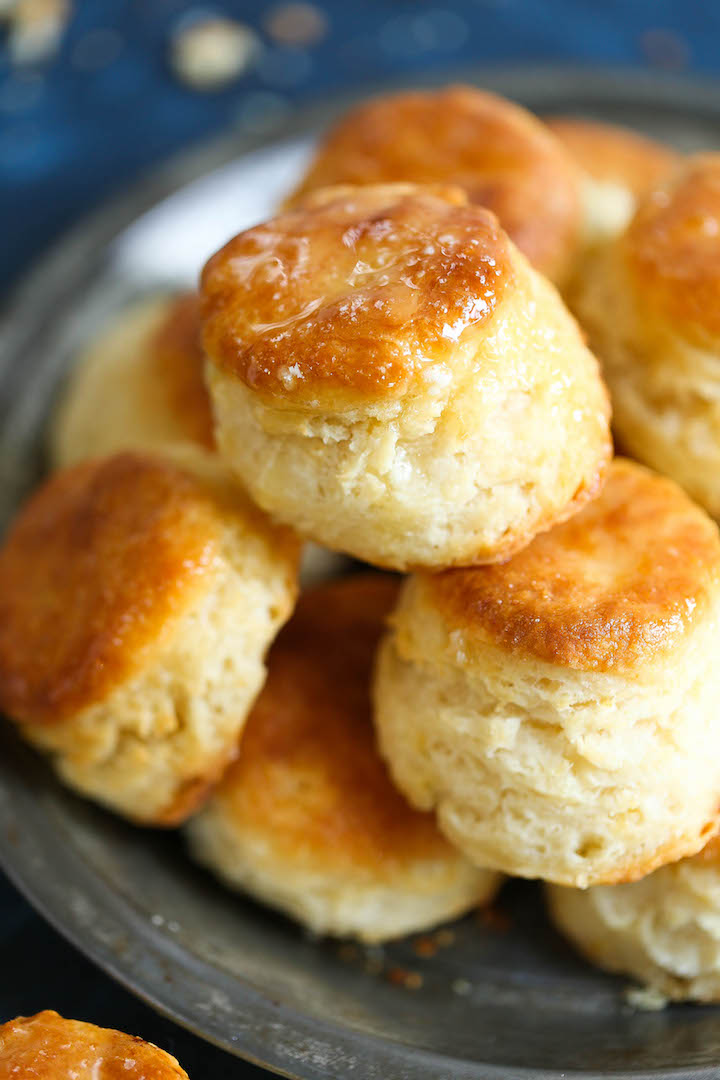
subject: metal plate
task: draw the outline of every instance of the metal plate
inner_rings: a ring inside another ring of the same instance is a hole
[[[593,971],[572,953],[546,923],[539,888],[526,882],[509,885],[502,902],[511,927],[485,926],[472,916],[456,925],[454,944],[421,961],[408,941],[371,953],[307,939],[292,924],[224,891],[187,861],[180,838],[132,828],[62,790],[39,758],[22,746],[6,725],[0,733],[0,857],[7,872],[39,910],[78,947],[137,994],[197,1033],[233,1052],[290,1076],[311,1080],[356,1076],[368,1080],[510,1080],[570,1077],[717,1078],[720,1061],[720,1010],[704,1007],[675,1007],[656,1013],[633,1012],[626,1003],[623,982]],[[232,232],[267,213],[293,181],[313,130],[349,102],[315,111],[257,140],[233,136],[178,161],[84,224],[52,253],[13,298],[0,331],[0,516],[6,521],[21,495],[42,473],[44,423],[59,379],[77,347],[119,306],[146,289],[191,281],[204,257]],[[720,146],[720,90],[634,74],[520,70],[474,78],[539,110],[580,112],[634,125],[687,148]],[[394,967],[422,973],[423,983],[416,991],[397,986],[387,975]]]

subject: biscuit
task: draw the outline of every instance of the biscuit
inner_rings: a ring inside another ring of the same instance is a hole
[[[243,734],[239,755],[204,808],[187,826],[193,854],[230,884],[283,911],[314,932],[379,941],[431,926],[490,899],[498,884],[498,875],[473,868],[438,832],[432,816],[412,810],[393,786],[375,748],[369,694],[372,659],[385,617],[397,596],[397,582],[378,574],[362,574],[304,593],[290,622],[280,634],[268,658],[268,678]]]
[[[627,231],[589,266],[573,303],[600,360],[612,395],[616,433],[625,452],[676,480],[715,517],[720,517],[720,308],[717,299],[720,288],[720,153],[689,158],[686,167],[643,201]]]
[[[622,232],[632,218],[638,201],[676,169],[682,160],[681,155],[669,147],[629,128],[572,117],[545,118],[547,125],[583,170],[582,197],[584,212],[584,241],[590,247],[605,242]]]
[[[123,312],[80,356],[61,397],[51,429],[51,454],[55,467],[64,467],[89,458],[99,457],[127,449],[160,449],[167,445],[189,442],[211,450],[214,444],[212,414],[203,376],[204,360],[199,340],[199,315],[197,294],[188,293],[177,296],[165,296],[142,300]]]
[[[291,204],[317,188],[339,184],[372,184],[392,182],[448,183],[463,187],[471,202],[483,205],[496,213],[504,229],[536,268],[558,283],[564,279],[574,258],[581,228],[581,176],[573,160],[547,127],[529,112],[499,96],[468,86],[454,86],[436,90],[404,92],[367,102],[351,110],[324,138]]]
[[[364,188],[341,188],[312,197],[309,205],[239,234],[208,262],[202,277],[204,341],[220,451],[260,506],[320,544],[388,569],[464,565],[503,558],[576,509],[598,490],[610,451],[607,398],[596,363],[553,287],[530,267],[486,209],[468,205],[460,189],[383,184]]]
[[[720,541],[716,525],[671,482],[619,458],[613,463],[604,492],[569,521],[544,534],[506,564],[414,576],[406,584],[380,654],[375,686],[376,720],[381,750],[400,789],[419,810],[435,809],[441,830],[478,864],[517,875],[581,887],[632,880],[671,860],[696,853],[716,830],[720,787],[720,724],[717,711],[720,688],[717,644],[720,627]]]
[[[200,343],[200,314],[197,294],[189,293],[138,302],[97,338],[78,361],[58,406],[51,432],[52,464],[60,468],[127,449],[163,450],[187,443],[214,450],[213,417],[203,374],[204,358]],[[307,586],[332,577],[345,568],[345,559],[312,543],[303,548],[300,579]]]
[[[111,1029],[101,1028],[89,1023],[64,1019],[56,1011],[46,1010],[30,1017],[20,1017],[0,1025],[0,1080],[98,1080],[188,1080],[188,1076],[174,1057],[142,1038]]]
[[[548,887],[547,895],[552,916],[558,927],[585,956],[602,968],[631,976],[671,1000],[720,1001],[720,843],[715,838],[698,855],[665,866],[637,882],[613,886],[598,886],[584,891],[554,886]]]
[[[234,753],[245,718],[265,676],[264,653],[294,604],[299,546],[293,534],[268,521],[233,484],[218,460],[193,447],[171,459],[131,451],[55,473],[23,507],[0,552],[0,706],[30,742],[51,754],[60,776],[71,786],[137,822],[158,825],[178,824],[197,806]]]

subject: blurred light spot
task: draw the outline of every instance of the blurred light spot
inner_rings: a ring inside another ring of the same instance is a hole
[[[7,113],[16,113],[32,108],[42,98],[44,91],[44,81],[42,76],[35,72],[20,72],[8,78],[0,88],[0,111]]]
[[[269,36],[279,44],[294,46],[308,46],[316,43],[326,36],[328,27],[325,14],[314,4],[303,2],[284,3],[271,9],[265,20],[264,26]]]
[[[70,16],[70,7],[69,0],[15,0],[14,4],[4,4],[0,16],[9,23],[8,46],[11,62],[19,65],[40,63],[51,58],[58,49]]]
[[[246,95],[236,115],[237,125],[247,132],[260,133],[271,130],[284,120],[290,109],[289,102],[280,95],[270,92],[260,91]]]
[[[294,86],[302,82],[309,76],[312,66],[312,60],[308,53],[299,49],[284,48],[267,50],[260,59],[258,66],[258,73],[261,79],[268,84],[284,88]]]
[[[87,33],[78,40],[72,51],[72,64],[79,69],[89,71],[98,70],[108,66],[118,57],[123,47],[123,39],[119,31],[109,28],[98,28]]]
[[[408,58],[415,57],[434,50],[451,51],[458,48],[467,39],[468,33],[467,23],[459,15],[439,9],[434,9],[424,13],[411,15],[405,14],[389,20],[380,30],[380,45],[388,53]]]
[[[659,28],[651,28],[642,33],[640,37],[640,44],[647,61],[651,66],[670,71],[679,71],[687,67],[690,59],[690,52],[688,42],[678,34],[671,30]]]
[[[251,28],[232,19],[209,15],[203,12],[191,13],[178,26],[171,43],[171,61],[174,72],[181,81],[195,89],[204,91],[219,89],[246,73],[255,62],[261,50],[261,44],[257,36]]]

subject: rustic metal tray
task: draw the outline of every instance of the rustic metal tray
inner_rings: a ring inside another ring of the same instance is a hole
[[[659,1012],[638,1012],[628,1005],[625,982],[594,971],[573,954],[547,924],[538,887],[512,882],[501,898],[502,915],[486,921],[471,916],[454,926],[454,941],[421,959],[411,940],[370,951],[309,939],[290,923],[226,891],[189,863],[179,837],[134,829],[61,789],[42,760],[19,743],[7,724],[0,727],[0,862],[33,904],[82,951],[145,1000],[214,1043],[288,1076],[311,1080],[356,1077],[366,1080],[545,1080],[575,1077],[711,1079],[720,1075],[720,1009],[676,1006]],[[42,473],[45,422],[56,388],[76,348],[120,306],[146,290],[191,282],[205,256],[234,231],[265,215],[292,184],[315,131],[348,101],[303,114],[254,138],[233,134],[174,163],[89,219],[52,251],[11,300],[0,328],[0,523],[7,521],[22,494]],[[720,92],[718,88],[634,73],[526,70],[458,74],[510,95],[541,112],[579,112],[634,125],[686,148],[720,146]],[[408,990],[402,972],[419,973],[423,985]]]

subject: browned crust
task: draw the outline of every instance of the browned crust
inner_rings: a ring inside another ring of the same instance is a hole
[[[150,361],[168,403],[168,407],[187,433],[187,439],[209,449],[214,449],[213,419],[209,396],[204,381],[204,356],[200,342],[200,302],[197,293],[184,293],[173,299],[163,320],[149,342]]]
[[[27,723],[55,723],[102,699],[138,668],[145,649],[160,637],[171,618],[185,610],[212,566],[220,518],[211,498],[189,473],[153,456],[128,452],[56,473],[33,495],[19,514],[0,553],[0,707],[15,719]]]
[[[0,1080],[55,1080],[72,1077],[76,1080],[188,1080],[187,1074],[171,1055],[138,1037],[83,1022],[63,1019],[54,1011],[46,1010],[30,1017],[19,1017],[0,1026]]]
[[[709,831],[711,838],[693,859],[694,863],[705,863],[712,866],[720,864],[720,835],[717,834],[717,828],[720,827],[720,821],[718,821],[715,828]]]
[[[622,242],[621,250],[641,304],[652,310],[661,321],[671,323],[681,334],[702,344],[710,337],[715,348],[720,334],[720,154],[705,154],[689,159],[685,168],[676,172],[666,185],[652,192],[641,205]]]
[[[139,824],[150,824],[154,827],[163,828],[174,828],[182,824],[194,813],[202,807],[228,767],[237,758],[238,746],[233,746],[228,752],[218,757],[214,763],[205,767],[202,774],[184,781],[168,805],[149,819],[141,817],[134,819]]]
[[[642,858],[638,857],[631,863],[593,879],[593,885],[616,885],[629,883],[639,880],[662,867],[687,858],[703,858],[705,844],[712,849],[716,847],[716,842],[712,839],[716,836],[720,823],[717,814],[706,823],[695,837],[677,837]]]
[[[646,194],[648,190],[660,183],[682,162],[682,156],[671,148],[632,129],[570,116],[546,117],[547,125],[585,172],[596,181],[617,183],[627,187],[637,199]]]
[[[504,564],[449,571],[424,578],[433,601],[450,625],[514,653],[523,653],[554,664],[581,670],[611,671],[648,663],[674,646],[704,616],[720,585],[720,541],[716,525],[673,483],[631,463],[615,459],[602,494],[566,522],[539,537]]]
[[[572,159],[543,123],[520,107],[500,97],[469,86],[452,86],[441,90],[408,92],[372,100],[350,111],[326,136],[295,198],[315,188],[338,183],[364,184],[397,181],[424,183],[455,183],[464,189],[472,202],[484,205],[496,213],[506,231],[534,265],[555,280],[564,277],[575,252],[580,224],[579,173]]]
[[[338,404],[348,398],[395,398],[403,395],[415,378],[432,364],[450,360],[464,331],[479,333],[494,313],[514,275],[510,248],[493,215],[478,207],[458,205],[460,193],[441,188],[426,190],[409,186],[382,185],[365,189],[343,188],[332,196],[248,230],[233,239],[208,262],[202,276],[204,347],[211,361],[260,393],[295,402],[317,402],[319,394]]]
[[[371,716],[370,681],[375,649],[398,592],[398,580],[379,574],[362,574],[318,587],[302,595],[295,613],[270,651],[268,680],[247,723],[238,756],[217,789],[215,798],[237,828],[251,835],[263,835],[277,858],[295,864],[307,861],[350,872],[366,868],[379,875],[419,859],[453,859],[452,848],[437,830],[433,815],[414,811],[396,790],[377,751]]]

